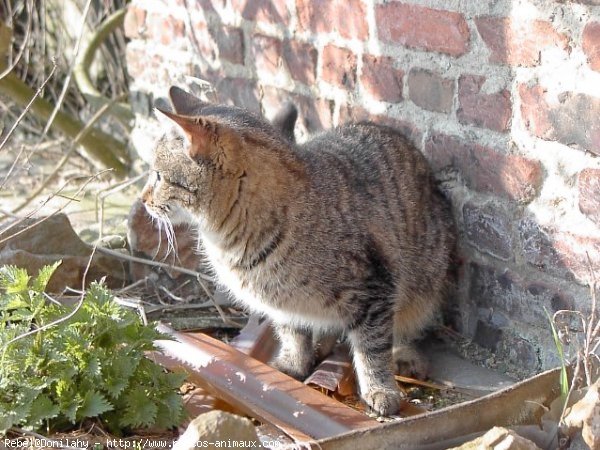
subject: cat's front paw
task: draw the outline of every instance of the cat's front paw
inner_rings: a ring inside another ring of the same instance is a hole
[[[302,360],[297,356],[295,357],[287,355],[283,356],[279,356],[272,360],[270,364],[272,367],[300,381],[303,381],[310,375],[313,365],[312,361],[308,360]]]
[[[396,414],[400,410],[401,401],[404,396],[400,390],[391,388],[374,388],[361,395],[363,399],[373,412],[380,416],[388,416]]]

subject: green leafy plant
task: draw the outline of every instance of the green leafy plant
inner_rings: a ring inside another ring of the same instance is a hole
[[[179,424],[183,418],[182,400],[177,391],[183,380],[183,375],[164,372],[163,368],[143,356],[145,352],[153,349],[153,340],[164,337],[153,328],[143,325],[135,313],[118,305],[102,283],[92,283],[85,293],[80,307],[76,312],[51,300],[43,291],[58,264],[42,268],[35,278],[30,277],[25,270],[12,266],[0,267],[0,435],[15,425],[30,429],[49,428],[57,430],[69,428],[87,418],[99,418],[113,433],[137,427],[168,428]]]
[[[567,370],[567,364],[562,343],[555,325],[554,319],[550,315],[546,308],[544,306],[544,310],[550,324],[553,338],[559,357],[561,364],[560,379],[560,383],[561,397],[566,400],[569,390],[569,384]]]

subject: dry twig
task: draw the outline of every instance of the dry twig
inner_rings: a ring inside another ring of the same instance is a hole
[[[46,85],[50,80],[54,74],[57,66],[54,60],[52,69],[50,73],[44,81],[36,91],[34,95],[24,109],[12,126],[0,144],[0,151],[2,149],[22,120],[29,111],[33,104],[42,92]]]

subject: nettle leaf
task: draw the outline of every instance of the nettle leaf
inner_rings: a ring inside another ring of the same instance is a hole
[[[54,418],[59,415],[60,410],[59,406],[53,403],[49,396],[45,394],[41,394],[32,402],[30,411],[29,412],[28,421],[33,424],[36,424],[48,419]]]
[[[175,392],[170,392],[161,397],[159,401],[155,426],[162,429],[167,429],[178,425],[185,417],[185,413],[182,401],[181,396]]]
[[[129,384],[130,379],[136,370],[140,361],[141,357],[137,355],[132,356],[128,355],[117,356],[112,360],[110,365],[105,366],[103,371],[105,378],[105,387],[108,393],[114,398],[118,398],[123,391]]]
[[[33,279],[32,288],[33,290],[40,293],[44,291],[50,279],[56,270],[62,262],[62,259],[53,264],[45,266],[39,270],[38,274],[34,280]]]
[[[22,269],[15,266],[4,266],[0,268],[0,288],[4,290],[8,294],[14,294],[27,292],[30,278],[25,269]]]
[[[112,427],[118,423],[120,427],[169,427],[179,424],[183,417],[183,402],[177,391],[183,380],[181,374],[170,374],[144,356],[145,351],[153,348],[153,342],[159,335],[152,326],[143,326],[135,313],[117,304],[109,290],[102,283],[93,283],[84,295],[83,303],[74,316],[36,334],[7,343],[36,327],[66,316],[71,309],[48,302],[43,291],[59,263],[41,270],[33,280],[21,269],[11,266],[0,268],[0,325],[0,347],[5,348],[0,366],[0,432],[14,426],[37,429],[41,426],[68,426],[89,417],[98,417],[104,424]]]
[[[61,412],[65,417],[69,421],[74,424],[76,421],[78,415],[78,411],[81,406],[83,402],[82,396],[78,393],[68,398],[64,398],[60,405]]]
[[[4,404],[0,404],[0,435],[4,435],[9,429],[23,421],[29,414],[31,404],[14,404],[8,405]]]
[[[127,411],[122,417],[120,421],[122,426],[129,427],[150,427],[155,423],[158,409],[155,403],[142,387],[137,387],[129,391],[125,396],[125,403],[127,407]]]
[[[87,392],[77,413],[77,418],[81,419],[89,417],[96,417],[105,412],[112,410],[113,406],[103,395],[96,391],[92,390]]]

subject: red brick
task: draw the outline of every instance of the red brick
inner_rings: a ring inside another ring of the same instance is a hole
[[[226,6],[227,0],[175,0],[175,2],[178,6],[182,6],[186,8],[190,13],[198,11],[207,11],[214,12],[218,10],[223,10]]]
[[[589,236],[580,236],[569,233],[561,233],[553,236],[553,242],[561,263],[573,274],[578,281],[585,284],[589,283],[592,279],[590,271],[594,272],[596,279],[600,278],[600,239]]]
[[[306,31],[317,33],[328,33],[337,32],[344,38],[355,38],[365,41],[368,37],[368,25],[366,19],[366,12],[364,3],[360,0],[296,0],[296,4],[300,29]]]
[[[458,118],[461,123],[474,125],[498,131],[504,131],[508,130],[510,121],[512,114],[512,105],[510,97],[510,93],[506,90],[491,94],[482,93],[481,89],[486,80],[484,76],[464,75],[459,78],[459,101],[460,105],[457,114]]]
[[[518,230],[521,250],[525,261],[534,267],[546,273],[573,281],[573,277],[561,262],[561,260],[554,246],[552,239],[553,231],[540,226],[536,221],[530,218],[525,218],[518,223]]]
[[[584,94],[578,94],[570,92],[566,92],[560,95],[557,102],[553,103],[546,98],[546,94],[542,86],[538,85],[528,86],[523,84],[518,87],[521,100],[521,112],[526,126],[534,135],[546,140],[557,141],[570,146],[575,146],[589,151],[600,156],[600,97],[594,97]]]
[[[417,144],[421,142],[422,138],[422,134],[414,124],[410,122],[394,118],[384,115],[380,115],[372,114],[365,109],[359,106],[341,105],[339,113],[339,123],[342,124],[352,122],[370,121],[377,124],[384,125],[394,128],[406,136],[410,138],[413,143]]]
[[[225,26],[223,27],[219,27],[216,32],[218,49],[220,58],[227,60],[235,64],[244,64],[244,46],[243,31],[238,28]]]
[[[472,202],[466,202],[462,209],[465,231],[467,240],[479,250],[500,259],[505,260],[511,259],[513,254],[512,247],[512,218],[497,205],[490,203],[480,206]]]
[[[290,14],[287,7],[286,0],[232,0],[232,6],[235,11],[241,12],[243,18],[249,20],[274,24],[289,25],[290,18]]]
[[[235,64],[244,64],[244,43],[242,30],[238,28],[220,25],[214,26],[209,26],[203,18],[194,22],[192,26],[192,32],[193,36],[192,43],[204,58],[214,61],[218,58],[223,59]]]
[[[318,53],[312,44],[300,42],[295,40],[289,40],[284,42],[283,53],[284,60],[290,74],[293,79],[302,83],[310,85],[314,83],[316,78],[316,70]]]
[[[433,134],[425,144],[425,152],[428,156],[435,171],[447,167],[452,167],[458,171],[468,187],[479,191],[491,193],[506,198],[522,202],[529,202],[537,195],[543,180],[542,166],[539,162],[515,155],[508,155],[502,154],[490,148],[471,142],[464,141],[457,137],[443,134]]]
[[[450,113],[452,109],[454,94],[454,81],[424,69],[412,69],[409,73],[408,78],[409,98],[417,105],[427,110],[445,113]]]
[[[591,219],[595,223],[600,226],[600,169],[585,169],[580,172],[578,177],[579,195],[579,210]]]
[[[547,274],[564,279],[570,282],[576,281],[586,283],[590,278],[586,252],[590,257],[592,264],[596,271],[596,277],[600,266],[600,239],[588,236],[580,236],[570,233],[558,231],[556,228],[543,226],[530,217],[519,222],[518,227],[520,243],[525,261],[531,265]]]
[[[218,51],[218,45],[213,35],[214,33],[209,28],[204,18],[193,23],[191,33],[193,37],[192,42],[195,47],[195,50],[201,54],[203,59],[214,61],[217,59]]]
[[[394,67],[392,58],[380,56],[366,55],[363,56],[363,65],[361,77],[361,83],[367,92],[376,99],[392,103],[396,103],[402,101],[402,89],[404,72]]]
[[[147,16],[146,23],[147,32],[148,36],[164,45],[170,45],[175,39],[182,38],[185,36],[185,23],[182,21],[170,15],[159,14],[157,13],[152,13]]]
[[[296,94],[292,96],[292,100],[299,110],[301,119],[306,129],[310,132],[315,132],[331,128],[333,123],[333,102],[329,100],[317,98],[314,98]]]
[[[583,33],[583,38],[582,47],[588,59],[591,68],[596,71],[600,71],[600,22],[590,22],[585,26]]]
[[[241,107],[243,107],[255,112],[260,112],[259,92],[255,80],[243,78],[236,78],[229,77],[219,79],[215,85],[215,89],[219,96],[219,100],[225,102]]]
[[[273,75],[277,73],[282,63],[282,43],[279,39],[262,35],[254,35],[252,39],[252,54],[257,73],[259,77],[262,75]]]
[[[394,2],[376,5],[376,20],[378,35],[381,40],[389,43],[405,45],[411,47],[444,53],[454,56],[459,56],[467,52],[469,45],[470,35],[468,26],[463,16],[459,13]]]
[[[126,37],[133,39],[142,38],[144,34],[145,23],[147,14],[146,10],[132,6],[127,7],[127,12],[124,19],[124,32]]]
[[[520,66],[530,67],[540,64],[541,51],[553,47],[568,51],[569,40],[567,36],[556,31],[550,22],[538,20],[530,21],[520,21],[509,18],[491,17],[480,17],[474,20],[478,31],[491,53],[489,58],[490,62]]]
[[[322,66],[323,64],[322,74],[323,80],[329,83],[352,90],[354,89],[356,83],[357,67],[357,57],[352,51],[332,45],[328,45],[324,47],[322,57]]]

